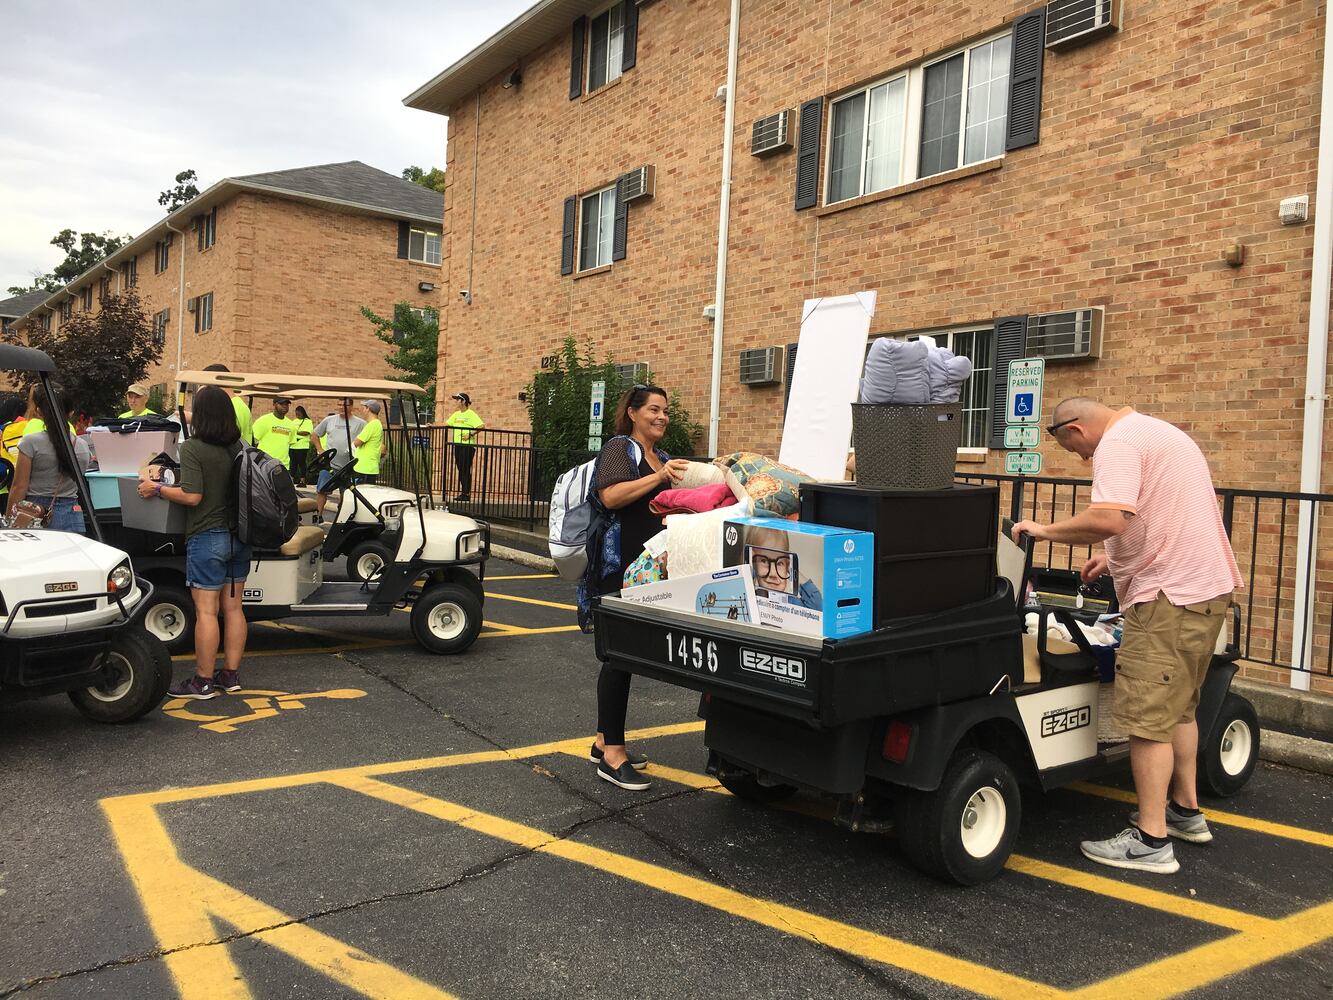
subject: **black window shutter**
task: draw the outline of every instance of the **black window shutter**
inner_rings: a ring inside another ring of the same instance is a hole
[[[1024,358],[1026,343],[1027,316],[1012,316],[997,319],[994,328],[995,343],[994,348],[993,389],[989,443],[990,448],[1002,448],[1004,444],[1004,434],[1006,422],[1009,362]]]
[[[784,389],[784,416],[788,407],[797,353],[798,343],[790,343],[786,349],[786,359]]]
[[[1045,11],[1044,7],[1018,17],[1013,26],[1009,106],[1005,150],[1010,151],[1036,144],[1039,140],[1043,60],[1044,53]]]
[[[401,259],[408,259],[409,249],[410,223],[401,220],[398,224],[398,233],[397,256]]]
[[[622,72],[631,69],[636,65],[637,55],[637,34],[639,14],[637,0],[624,0],[622,65]]]
[[[576,217],[577,213],[577,196],[571,196],[564,200],[563,215],[563,228],[561,258],[561,275],[572,274],[574,267]]]
[[[205,247],[204,241],[205,237],[205,218],[202,214],[194,218],[194,222],[197,230],[198,251],[202,251]]]
[[[626,176],[623,175],[617,179],[615,190],[615,207],[613,231],[612,261],[619,261],[625,259],[627,246],[627,228],[628,204],[624,197]]]
[[[800,108],[798,130],[797,174],[795,202],[795,209],[800,210],[816,206],[818,197],[819,157],[823,99],[819,97],[803,103]]]
[[[574,100],[580,97],[582,93],[584,53],[585,38],[587,26],[587,17],[580,17],[573,22],[572,38],[570,87],[570,99]]]

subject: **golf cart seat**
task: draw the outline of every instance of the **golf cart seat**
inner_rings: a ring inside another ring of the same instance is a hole
[[[297,505],[297,512],[302,515],[317,512],[317,504],[315,498],[299,497]]]
[[[294,558],[312,550],[321,548],[326,536],[321,528],[310,525],[303,525],[298,528],[292,538],[285,543],[276,552],[281,557]]]

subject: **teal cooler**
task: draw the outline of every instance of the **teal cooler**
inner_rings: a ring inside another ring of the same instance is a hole
[[[117,510],[121,508],[121,494],[119,484],[120,480],[129,479],[137,483],[138,477],[112,472],[98,472],[94,471],[86,474],[94,510]]]

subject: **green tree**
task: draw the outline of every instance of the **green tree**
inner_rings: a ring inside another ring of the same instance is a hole
[[[445,187],[445,172],[442,168],[432,167],[428,171],[418,166],[412,165],[403,169],[401,176],[406,180],[432,190],[443,192]]]
[[[428,418],[433,406],[433,389],[437,372],[439,327],[437,310],[415,307],[403,302],[395,304],[392,319],[379,316],[368,307],[361,307],[361,314],[375,326],[375,336],[393,350],[385,356],[385,360],[403,380],[420,386],[426,391],[423,418]]]
[[[7,289],[10,294],[18,295],[35,290],[55,291],[128,243],[132,238],[128,234],[117,236],[108,231],[102,233],[80,232],[66,228],[51,239],[50,243],[65,252],[66,258],[49,273],[34,272],[32,286],[12,286]]]
[[[175,186],[160,193],[158,203],[166,208],[169,213],[175,211],[197,197],[200,193],[196,185],[197,178],[196,173],[193,169],[188,169],[175,175]]]
[[[95,315],[77,313],[60,325],[59,331],[33,329],[26,336],[27,345],[45,351],[55,363],[61,384],[79,408],[96,417],[114,415],[123,409],[125,387],[143,381],[150,366],[160,360],[162,348],[156,341],[152,322],[135,289],[129,289],[118,295],[109,295],[103,300],[101,311]],[[31,373],[13,372],[14,379],[25,387],[34,380]],[[12,343],[23,343],[12,331],[6,338]]]

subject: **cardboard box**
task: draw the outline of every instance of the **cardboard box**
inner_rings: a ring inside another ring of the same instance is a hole
[[[177,434],[166,431],[144,431],[125,433],[110,431],[95,431],[89,433],[87,439],[97,459],[99,472],[137,474],[142,465],[160,453],[167,453],[174,461],[179,459]]]
[[[874,534],[867,532],[771,518],[742,518],[726,521],[723,531],[724,565],[749,567],[754,584],[760,623],[804,634],[841,639],[873,630]]]
[[[621,591],[620,597],[627,601],[694,613],[702,616],[750,624],[759,622],[754,587],[748,567],[742,566],[710,573],[703,573],[627,588]]]

